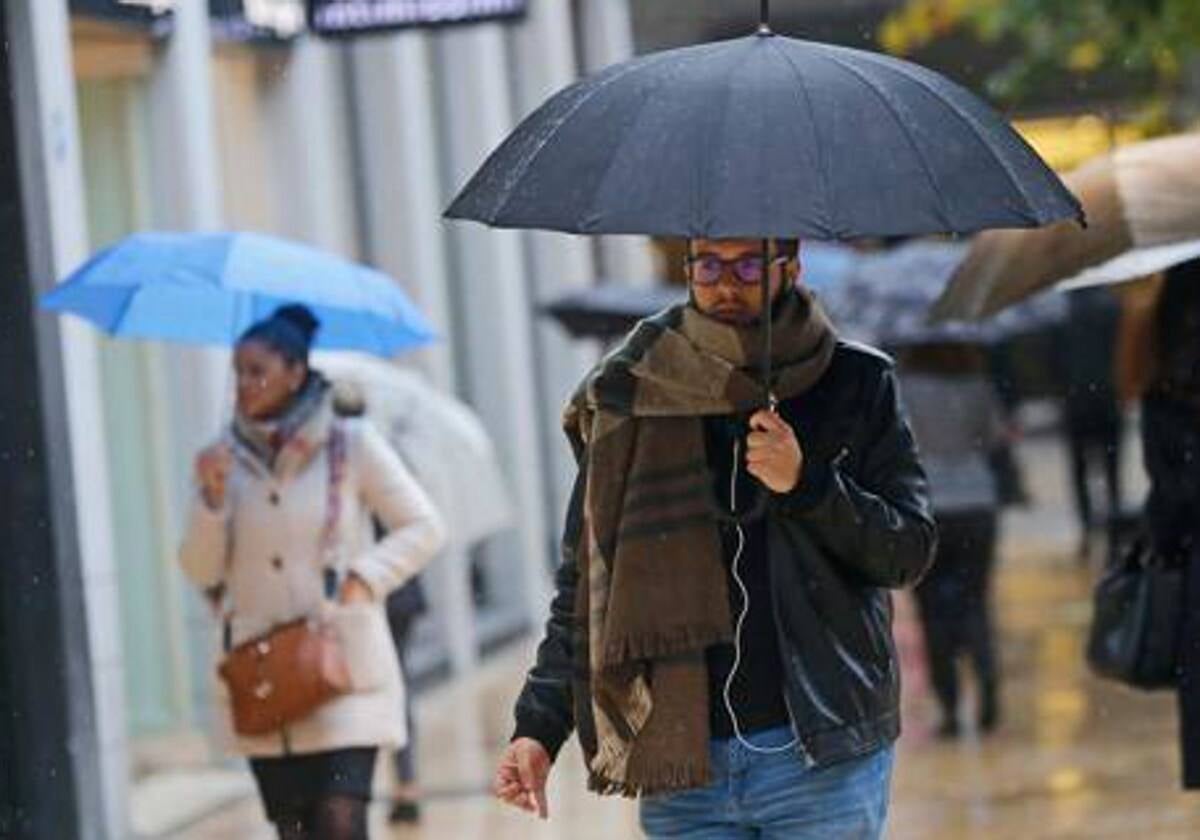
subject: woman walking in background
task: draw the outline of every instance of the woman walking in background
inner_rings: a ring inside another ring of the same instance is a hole
[[[1138,307],[1124,330],[1137,336],[1127,354],[1122,377],[1126,392],[1141,389],[1141,433],[1145,466],[1151,482],[1144,515],[1155,555],[1161,562],[1184,569],[1183,618],[1180,630],[1178,695],[1183,788],[1200,791],[1200,473],[1196,466],[1200,458],[1200,259],[1168,269],[1163,280],[1155,284],[1147,306]],[[1129,382],[1134,374],[1141,381]]]
[[[443,543],[443,526],[433,507],[386,441],[364,421],[336,417],[327,380],[308,366],[308,355],[318,324],[308,309],[292,305],[250,328],[236,347],[237,411],[229,433],[197,456],[196,475],[199,491],[181,552],[183,571],[217,603],[228,604],[223,630],[225,652],[297,620],[327,620],[340,646],[349,679],[348,690],[273,733],[233,738],[238,751],[249,758],[267,816],[282,838],[366,838],[366,811],[379,747],[401,747],[406,740],[402,680],[390,640],[383,606],[388,593],[417,573]],[[372,537],[372,514],[388,528],[387,538],[377,543]],[[231,731],[234,727],[233,707],[228,692],[222,692]]]
[[[933,566],[914,590],[923,627],[931,680],[943,715],[937,733],[946,739],[959,735],[957,658],[964,652],[970,657],[978,684],[978,726],[984,733],[993,730],[999,721],[999,678],[989,600],[997,539],[998,491],[988,456],[1003,432],[1000,405],[987,375],[986,358],[980,349],[964,344],[929,344],[904,349],[898,357],[901,386],[912,429],[928,476],[933,509],[939,532],[939,543]]]
[[[414,824],[420,821],[419,789],[417,782],[416,755],[417,732],[412,691],[405,691],[404,710],[407,735],[406,743],[395,751],[393,759],[395,779],[389,822],[393,824]],[[411,677],[408,661],[408,648],[414,624],[427,609],[425,593],[419,576],[414,576],[390,593],[386,600],[386,614],[402,677],[407,688]],[[367,417],[366,394],[359,384],[342,381],[333,384],[334,406],[337,415],[345,417]],[[373,518],[373,529],[376,539],[386,538],[387,529],[379,520]]]

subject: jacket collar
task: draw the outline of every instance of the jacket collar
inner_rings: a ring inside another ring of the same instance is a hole
[[[297,476],[327,444],[336,418],[332,397],[327,393],[322,399],[320,405],[312,414],[291,436],[276,455],[273,467],[269,465],[237,436],[233,435],[235,456],[251,471],[262,478],[272,476],[280,480],[286,480]]]

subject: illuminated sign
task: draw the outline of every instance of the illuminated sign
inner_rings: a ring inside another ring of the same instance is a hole
[[[223,40],[246,41],[287,41],[299,35],[305,30],[305,14],[302,0],[208,0],[214,36]]]
[[[488,20],[520,17],[526,12],[527,0],[308,0],[308,14],[309,26],[315,33],[325,36],[343,36],[413,27],[449,25]]]

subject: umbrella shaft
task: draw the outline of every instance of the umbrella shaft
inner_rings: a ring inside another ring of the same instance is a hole
[[[770,0],[760,0],[760,26],[763,28],[769,28],[770,10]]]
[[[763,239],[761,244],[763,269],[761,284],[761,297],[762,301],[761,322],[763,328],[762,369],[762,382],[767,408],[773,408],[772,367],[771,359],[773,339],[773,304],[770,275],[771,267],[771,240]]]

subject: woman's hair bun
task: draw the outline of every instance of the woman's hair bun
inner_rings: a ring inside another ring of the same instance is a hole
[[[287,322],[299,330],[307,343],[311,344],[320,324],[319,320],[308,307],[300,304],[289,304],[279,307],[275,312],[273,317]]]

